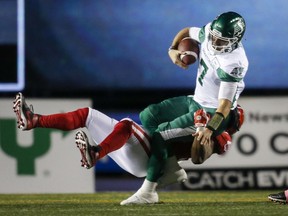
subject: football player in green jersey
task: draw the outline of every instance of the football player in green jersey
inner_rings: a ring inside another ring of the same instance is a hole
[[[122,205],[132,204],[153,203],[157,201],[154,197],[156,192],[157,180],[161,175],[161,171],[168,157],[174,157],[169,143],[176,140],[189,140],[193,141],[191,152],[193,162],[197,164],[203,163],[213,152],[213,143],[210,139],[220,134],[230,125],[236,123],[239,111],[237,101],[245,86],[243,80],[248,69],[248,62],[244,48],[241,42],[246,28],[244,18],[236,12],[225,12],[218,16],[210,23],[201,28],[195,27],[188,27],[183,29],[177,33],[168,52],[173,63],[183,68],[189,68],[179,59],[182,52],[177,50],[178,45],[183,38],[190,37],[195,40],[200,44],[200,51],[199,64],[194,95],[178,97],[166,100],[160,103],[151,105],[140,113],[140,118],[143,125],[149,132],[152,137],[151,146],[152,154],[149,160],[148,165],[147,175],[142,186],[137,192],[127,199],[121,202]],[[201,124],[195,131],[194,114],[199,109],[208,114],[210,118],[207,124]],[[192,140],[192,134],[196,139]]]

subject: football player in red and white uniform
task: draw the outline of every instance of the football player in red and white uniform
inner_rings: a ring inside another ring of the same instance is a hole
[[[67,131],[86,127],[93,141],[90,144],[86,134],[82,130],[77,131],[75,141],[80,151],[82,158],[82,166],[88,169],[94,166],[98,160],[107,155],[113,159],[118,165],[128,172],[137,177],[143,177],[147,175],[147,163],[151,153],[150,137],[146,130],[131,119],[126,118],[119,121],[108,116],[97,110],[88,107],[65,113],[58,113],[50,115],[45,115],[35,114],[27,104],[22,93],[18,93],[15,98],[13,108],[16,115],[18,128],[24,131],[39,127],[44,128],[53,128]],[[170,184],[186,181],[187,177],[185,170],[176,161],[191,159],[191,154],[190,154],[192,143],[187,142],[180,145],[174,144],[174,150],[175,156],[168,159],[164,167],[163,174],[158,180],[158,187],[164,187]],[[213,153],[223,154],[228,150],[227,146],[231,144],[231,138],[227,132],[225,132],[214,138],[215,146]],[[195,119],[196,127],[204,126],[207,122],[207,116],[204,110],[199,110],[195,115]],[[153,196],[147,194],[147,199],[142,198],[141,203],[136,203],[138,204],[158,202],[158,195],[156,191]],[[231,125],[231,130],[236,130],[239,126]]]

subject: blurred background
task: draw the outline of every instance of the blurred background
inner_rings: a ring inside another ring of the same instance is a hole
[[[277,149],[272,156],[272,170],[281,167],[276,174],[283,180],[277,185],[270,186],[280,188],[288,185],[287,162],[287,121],[288,69],[287,58],[288,54],[287,29],[288,18],[287,14],[288,0],[244,0],[240,1],[212,0],[203,1],[199,0],[121,0],[85,0],[0,0],[0,95],[3,100],[0,110],[2,118],[14,115],[4,109],[4,104],[13,98],[16,92],[22,91],[27,98],[40,99],[87,99],[87,104],[117,119],[128,116],[138,121],[138,113],[149,104],[159,102],[166,98],[194,93],[197,63],[184,70],[173,64],[168,56],[167,51],[176,33],[184,27],[193,26],[201,27],[214,19],[217,15],[227,11],[239,12],[246,19],[246,32],[242,40],[250,63],[248,72],[245,78],[246,88],[242,94],[248,115],[247,136],[235,138],[240,147],[232,151],[239,153],[241,149],[241,141],[246,140],[247,146],[242,152],[249,154],[262,143],[267,147],[264,152],[273,150],[270,140],[277,134],[282,134],[281,140],[275,145]],[[112,161],[98,165],[98,174],[112,175],[124,172]],[[266,138],[257,138],[264,132],[259,130],[262,126],[266,131],[277,130]],[[250,170],[258,170],[252,158],[250,166]],[[117,188],[102,185],[98,188],[116,190]],[[247,169],[242,174],[248,178]],[[268,106],[267,111],[262,113],[264,107]],[[280,110],[274,104],[281,104]],[[253,127],[253,121],[259,124]],[[7,142],[2,138],[2,143]],[[126,186],[120,186],[127,190]]]

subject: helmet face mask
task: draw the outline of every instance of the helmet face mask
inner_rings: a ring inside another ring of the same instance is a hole
[[[244,20],[241,15],[238,14],[234,12],[228,12],[220,15],[212,22],[210,27],[209,30],[209,43],[208,43],[210,50],[214,52],[214,54],[219,54],[228,52],[232,52],[233,50],[237,48],[244,34],[246,25]]]
[[[209,40],[211,44],[211,48],[213,49],[215,53],[219,53],[232,52],[233,50],[233,46],[237,41],[237,39],[235,38],[227,38],[219,36],[212,31],[210,31]]]

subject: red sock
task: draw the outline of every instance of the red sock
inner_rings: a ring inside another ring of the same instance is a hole
[[[53,128],[63,130],[71,130],[76,129],[81,127],[85,127],[85,125],[89,110],[88,108],[83,108],[72,112],[63,113],[48,115],[39,115],[39,119],[37,123],[37,127],[49,128]]]
[[[98,145],[101,149],[99,152],[99,157],[96,159],[99,159],[105,156],[109,153],[118,149],[122,147],[130,137],[132,133],[132,122],[128,120],[125,120],[118,122],[115,126],[113,131]]]

